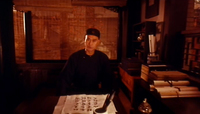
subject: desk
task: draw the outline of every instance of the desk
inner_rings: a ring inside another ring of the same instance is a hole
[[[134,90],[135,80],[141,79],[139,74],[139,76],[131,76],[128,72],[127,74],[127,70],[126,72],[122,67],[119,66],[119,71],[121,78],[122,83],[125,85],[128,90],[128,92],[131,94],[127,97],[130,97],[130,100],[132,104],[134,101],[134,96],[133,98],[134,94],[134,92],[133,94]]]
[[[56,105],[59,99],[59,96],[39,96],[31,100],[26,101],[22,103],[16,108],[15,113],[16,114],[53,114],[54,108]],[[119,114],[126,114],[125,110],[119,98],[119,96],[115,95],[115,96],[113,100],[113,101],[118,112],[116,113]]]
[[[200,108],[199,110],[200,102],[200,98],[198,97],[194,98],[196,97],[192,98],[174,98],[162,99],[161,102],[163,103],[176,114],[200,114]]]
[[[135,95],[136,99],[134,103],[135,103],[135,108],[137,108],[141,102],[144,98],[147,98],[148,102],[152,107],[153,111],[152,114],[200,114],[200,108],[199,110],[200,103],[200,99],[199,97],[189,98],[166,98],[161,99],[157,92],[148,91],[150,90],[147,82],[141,79],[139,80],[137,80],[137,85],[134,86],[138,89],[135,90]],[[138,113],[136,109],[135,111],[133,111],[133,114],[137,114]]]

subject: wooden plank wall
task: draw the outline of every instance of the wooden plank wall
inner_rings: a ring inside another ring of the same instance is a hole
[[[119,22],[118,13],[102,7],[76,6],[71,6],[71,0],[14,0],[15,7],[14,16],[15,46],[17,69],[17,74],[20,81],[21,88],[24,93],[23,95],[30,95],[42,86],[51,86],[55,88],[56,80],[61,70],[64,65],[64,61],[68,59],[69,55],[79,49],[83,48],[84,35],[86,28],[91,27],[97,27],[101,32],[101,38],[102,42],[99,49],[103,51],[112,59],[117,59],[117,45],[119,36]],[[26,40],[24,32],[23,13],[31,10],[32,16],[33,56],[34,60],[62,60],[62,62],[44,63],[26,63]],[[117,62],[112,63],[112,68],[116,75],[117,73]]]
[[[39,9],[39,7],[43,7],[45,10],[45,7],[54,7],[58,8],[61,7],[59,8],[70,7],[71,5],[71,0],[13,0],[13,1],[15,5],[15,6],[19,6],[19,8],[22,7],[24,11],[24,8],[32,7],[33,9],[36,5]]]
[[[190,30],[194,29],[194,0],[188,0],[188,5],[187,18],[186,26],[186,30]]]
[[[67,60],[72,53],[80,49],[84,49],[84,38],[85,32],[87,28],[94,27],[100,30],[101,34],[101,40],[102,42],[98,49],[102,51],[107,54],[110,59],[115,60],[117,59],[117,46],[119,35],[119,20],[118,13],[109,10],[102,7],[94,7],[77,6],[69,8],[68,7],[68,11],[49,11],[48,9],[41,11],[31,9],[32,19],[32,26],[33,58],[35,60]],[[14,14],[15,35],[16,57],[17,63],[25,63],[26,59],[25,54],[25,40],[23,28],[24,27],[23,22],[23,14],[17,10]]]

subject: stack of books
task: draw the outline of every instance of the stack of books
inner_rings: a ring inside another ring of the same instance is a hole
[[[153,83],[154,81],[153,85],[149,86],[151,87],[151,90],[157,91],[159,94],[161,98],[170,98],[187,97],[200,97],[200,92],[198,88],[199,87],[191,86],[189,81],[187,80],[171,81],[154,80]]]
[[[189,76],[186,74],[179,71],[152,71],[149,73],[149,77],[153,80],[181,80],[188,79]]]
[[[150,85],[150,91],[155,91],[159,94],[161,98],[170,98],[187,97],[200,97],[200,93],[199,89],[191,84],[190,83],[189,79],[189,75],[186,74],[182,72],[178,71],[151,71],[148,76],[148,81],[151,80]]]
[[[150,72],[155,71],[165,71],[173,69],[169,66],[164,64],[154,65],[150,65],[142,64],[141,67],[141,76],[140,74],[141,78],[141,79],[146,80],[144,81],[149,82],[150,81],[150,77],[149,76]]]

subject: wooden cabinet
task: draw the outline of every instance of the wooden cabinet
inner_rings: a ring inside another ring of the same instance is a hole
[[[156,22],[154,21],[148,21],[144,22],[133,25],[132,40],[132,56],[135,57],[136,57],[142,60],[144,62],[142,63],[147,63],[147,56],[149,52],[149,35],[155,35],[156,33]]]
[[[119,71],[121,78],[122,83],[124,84],[126,88],[123,89],[123,90],[129,99],[131,103],[131,105],[132,105],[134,101],[133,97],[134,95],[134,84],[135,80],[141,79],[140,76],[132,76],[126,71],[121,67],[119,65]]]
[[[195,29],[193,30],[187,30],[182,32],[182,33],[185,37],[185,41],[183,61],[182,65],[183,63],[182,70],[183,70],[198,78],[200,78],[199,73],[200,75],[200,29]]]

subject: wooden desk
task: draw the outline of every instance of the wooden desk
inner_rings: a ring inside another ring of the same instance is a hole
[[[135,86],[134,88],[135,82],[135,81],[141,79],[140,76],[132,76],[128,73],[123,68],[119,67],[119,71],[121,78],[122,83],[125,85],[128,91],[128,96],[132,105],[133,105],[134,99],[134,92]]]
[[[137,82],[135,86],[138,89],[135,89],[135,96],[133,97],[137,97],[135,99],[135,105],[132,105],[136,108],[137,108],[144,98],[148,98],[147,99],[149,103],[152,107],[153,111],[152,114],[200,114],[200,108],[199,110],[200,103],[200,99],[199,97],[189,98],[160,98],[158,95],[158,93],[149,91],[148,82],[147,84],[144,80],[140,79],[141,80],[137,80]],[[136,114],[139,112],[136,110],[132,112],[134,113],[132,114]]]
[[[34,98],[36,99],[29,100],[22,103],[17,107],[14,114],[53,114],[54,108],[56,105],[59,99],[59,96],[42,96],[38,97]],[[117,114],[126,114],[126,113],[122,104],[121,103],[120,99],[119,101],[119,96],[116,95],[114,98],[113,102],[114,102],[117,112],[118,110]]]
[[[198,97],[194,98],[174,98],[162,99],[161,102],[163,103],[176,114],[200,114],[200,107],[199,109],[200,103],[200,98]]]
[[[58,101],[59,97],[60,96],[41,96],[37,97],[33,99],[27,100],[23,102],[16,108],[15,113],[16,114],[53,114],[54,108],[56,105]]]

